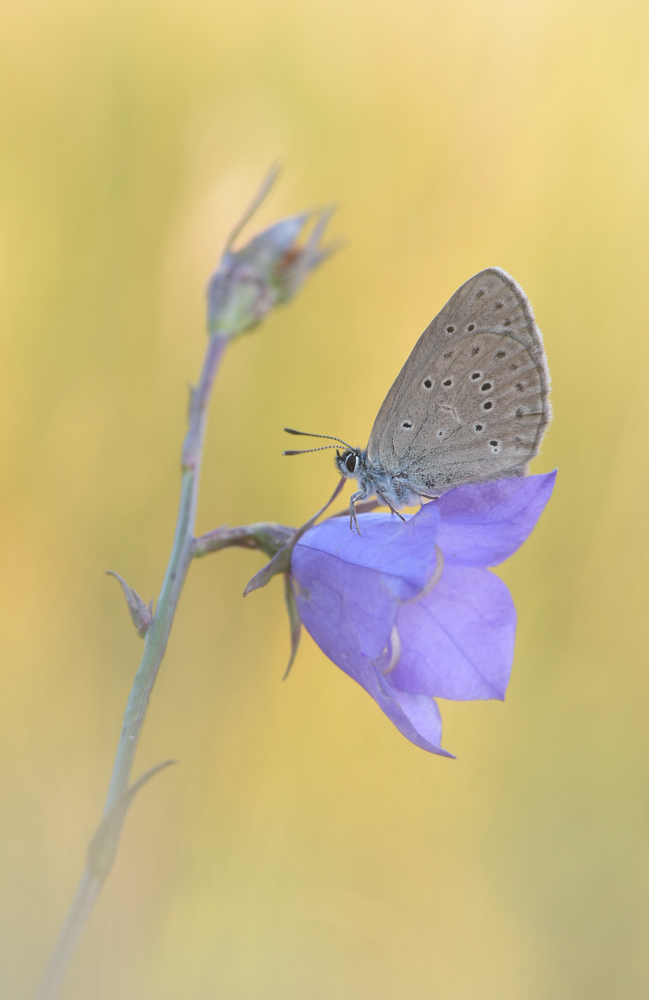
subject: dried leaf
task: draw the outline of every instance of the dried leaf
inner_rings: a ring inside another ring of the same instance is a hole
[[[143,638],[151,625],[153,620],[153,601],[148,606],[133,588],[129,587],[125,580],[115,571],[107,571],[107,575],[111,575],[117,579],[121,586],[126,599],[130,615],[137,630],[139,636]]]

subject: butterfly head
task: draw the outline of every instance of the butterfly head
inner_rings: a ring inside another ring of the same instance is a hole
[[[299,431],[289,428],[284,428],[286,432],[295,435],[317,437],[335,441],[345,446],[343,453],[334,445],[327,445],[309,449],[291,450],[284,451],[283,455],[294,455],[323,450],[330,448],[336,448],[336,454],[335,463],[340,473],[347,478],[358,478],[366,471],[366,451],[351,446],[342,439],[330,435],[314,434]]]
[[[342,475],[348,478],[357,478],[363,467],[363,454],[360,449],[352,449],[350,448],[341,453],[338,449],[336,452],[335,462],[338,469]]]

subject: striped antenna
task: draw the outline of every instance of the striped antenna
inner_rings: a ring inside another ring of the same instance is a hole
[[[355,449],[342,439],[333,436],[300,431],[285,427],[284,431],[293,435],[317,437],[317,438],[333,440],[343,445],[353,452]],[[308,449],[305,451],[311,451],[322,450],[324,449]],[[335,446],[323,446],[323,448],[330,448]],[[300,452],[290,452],[293,453],[302,453]]]
[[[284,428],[285,432],[295,435],[304,436],[310,436],[325,439],[329,439],[337,442],[343,445],[351,451],[355,450],[343,440],[333,436],[318,434],[312,434],[308,432],[303,432],[290,428]],[[282,453],[285,456],[297,455],[335,448],[336,444],[308,449],[298,450],[287,450]]]
[[[298,450],[286,450],[282,452],[282,456],[288,456],[304,454],[318,451],[332,449],[338,447],[335,445],[331,445],[329,446],[323,446],[310,449]]]

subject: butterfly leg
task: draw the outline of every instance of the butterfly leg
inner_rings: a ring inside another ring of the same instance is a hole
[[[365,498],[365,492],[361,490],[351,495],[349,508],[350,514],[350,530],[353,530],[354,526],[359,535],[361,534],[359,528],[355,505],[359,501]]]
[[[379,500],[385,505],[389,508],[392,513],[397,515],[402,521],[405,521],[405,517],[397,510],[393,507],[390,503],[382,494],[377,491],[376,495]]]

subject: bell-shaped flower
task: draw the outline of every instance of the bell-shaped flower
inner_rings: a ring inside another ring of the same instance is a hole
[[[487,568],[501,563],[520,547],[533,529],[553,490],[556,473],[458,487],[422,507],[417,513],[403,521],[390,514],[367,513],[359,515],[361,536],[350,530],[346,518],[333,517],[308,529],[293,547],[290,579],[300,620],[326,655],[368,692],[403,735],[423,749],[451,757],[441,746],[441,718],[435,698],[462,700],[504,698],[512,665],[517,614],[507,586]]]

